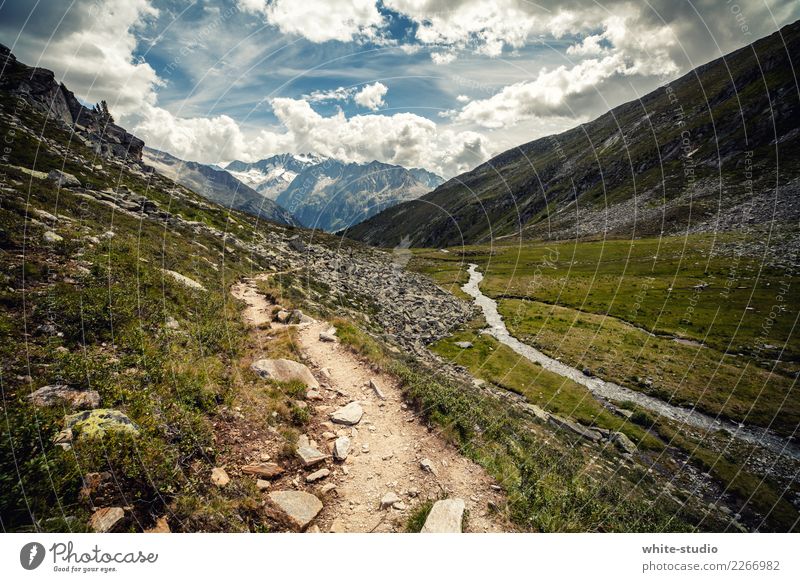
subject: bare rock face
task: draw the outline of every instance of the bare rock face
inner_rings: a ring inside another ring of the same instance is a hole
[[[293,491],[288,490],[271,492],[268,496],[269,500],[288,522],[294,528],[301,531],[304,530],[323,508],[322,502],[314,495],[301,491]]]
[[[437,501],[433,506],[429,514],[421,531],[423,533],[461,533],[463,516],[465,508],[465,502],[461,499],[456,498]]]
[[[258,375],[266,379],[270,379],[278,381],[299,381],[311,388],[319,388],[319,384],[307,366],[298,362],[284,359],[261,359],[253,363],[251,367]]]
[[[124,510],[120,507],[107,507],[96,510],[90,519],[89,524],[94,531],[100,533],[106,533],[112,531],[124,518]]]
[[[28,400],[36,406],[44,407],[59,404],[66,404],[74,409],[90,409],[99,407],[100,403],[100,397],[98,392],[93,390],[78,390],[65,385],[51,385],[40,388],[28,396]]]

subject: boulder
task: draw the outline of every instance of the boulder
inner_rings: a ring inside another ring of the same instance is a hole
[[[100,404],[100,397],[98,392],[93,390],[80,390],[72,388],[66,385],[59,384],[45,386],[31,393],[28,397],[32,404],[42,407],[65,403],[73,409],[89,409],[98,407]]]
[[[261,359],[254,362],[251,367],[257,374],[263,378],[278,381],[299,381],[311,388],[318,389],[319,385],[308,367],[303,364],[291,360],[283,359]]]
[[[340,461],[344,461],[348,456],[351,444],[350,438],[343,436],[342,437],[338,437],[334,443],[333,450],[333,455],[335,460]]]
[[[459,341],[454,343],[454,345],[460,348],[464,349],[468,349],[473,347],[473,343],[466,341]]]
[[[113,431],[126,432],[134,435],[139,433],[138,427],[122,412],[112,409],[93,409],[65,416],[65,431],[69,431],[73,435],[78,432],[79,438],[103,437],[107,432]]]
[[[462,533],[462,526],[463,516],[465,509],[465,502],[461,499],[454,499],[438,500],[433,506],[429,514],[421,531],[423,533]]]
[[[59,235],[52,231],[46,231],[43,235],[43,239],[46,243],[50,243],[52,244],[61,242],[65,239]]]
[[[360,421],[363,415],[363,410],[359,403],[354,401],[339,409],[331,414],[331,420],[336,423],[347,425],[355,425]]]
[[[613,442],[624,452],[630,454],[634,454],[637,452],[637,448],[635,444],[623,433],[619,432],[615,432],[611,434],[610,439]]]
[[[213,484],[219,487],[223,487],[227,485],[230,481],[229,477],[224,469],[220,467],[214,467],[211,472],[211,480]]]
[[[47,175],[48,179],[54,182],[58,187],[80,187],[81,183],[79,179],[72,174],[55,169],[53,169]]]
[[[322,502],[314,495],[301,491],[293,491],[287,490],[271,492],[268,496],[269,500],[294,529],[304,530],[308,525],[319,513],[323,507]]]
[[[162,269],[163,272],[173,278],[174,280],[188,288],[201,291],[205,291],[206,290],[204,286],[198,282],[178,272],[166,269]]]
[[[319,340],[323,342],[327,342],[332,343],[337,341],[337,337],[334,335],[328,332],[321,332],[319,335]]]
[[[241,470],[243,474],[255,476],[266,479],[273,479],[278,477],[284,473],[284,469],[275,463],[269,462],[263,462],[261,463],[250,464],[243,466]]]
[[[97,533],[106,533],[111,531],[125,518],[124,510],[120,507],[108,507],[97,509],[90,518],[89,526]]]
[[[549,419],[549,423],[559,428],[568,430],[576,434],[582,438],[584,438],[593,442],[598,442],[602,439],[602,435],[597,431],[578,423],[552,414]]]

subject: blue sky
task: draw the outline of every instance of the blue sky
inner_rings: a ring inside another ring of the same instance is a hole
[[[521,0],[163,0],[75,0],[68,2],[0,1],[0,42],[10,46],[21,61],[50,68],[81,98],[91,102],[106,98],[119,121],[155,147],[185,158],[209,163],[237,159],[254,160],[285,151],[317,153],[350,161],[380,161],[427,168],[449,177],[511,147],[579,124],[663,84],[698,65],[751,42],[800,17],[800,3],[784,0],[738,5],[732,0],[684,2],[671,0],[590,2],[579,0],[528,2]]]

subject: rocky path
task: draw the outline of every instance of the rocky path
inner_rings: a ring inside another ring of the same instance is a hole
[[[313,321],[298,326],[298,349],[320,386],[309,393],[309,404],[313,414],[300,443],[312,447],[329,456],[325,461],[308,467],[302,479],[294,479],[292,487],[315,495],[323,501],[323,508],[307,527],[308,531],[359,532],[382,532],[403,531],[409,516],[423,502],[447,497],[463,499],[468,515],[465,532],[505,531],[509,527],[489,508],[490,504],[502,505],[502,492],[481,467],[460,455],[456,449],[435,432],[430,431],[404,403],[399,385],[393,377],[377,372],[336,340],[328,323]],[[232,287],[232,294],[248,304],[243,316],[253,326],[264,326],[273,308],[252,284],[242,283]],[[358,412],[346,424],[331,416],[345,407]],[[337,459],[334,449],[337,442],[341,450],[347,445],[346,459]],[[272,322],[273,329],[282,325]]]

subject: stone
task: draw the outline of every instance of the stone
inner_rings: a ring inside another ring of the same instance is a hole
[[[338,437],[334,443],[333,452],[333,456],[335,460],[340,461],[344,461],[348,456],[351,446],[351,442],[349,438],[345,436],[341,436],[343,437]]]
[[[297,455],[301,460],[304,466],[307,467],[314,465],[325,460],[327,456],[312,446],[308,445],[309,446],[299,446],[297,449]]]
[[[610,439],[613,442],[624,452],[630,454],[634,454],[637,452],[637,448],[635,444],[623,433],[619,432],[615,432],[611,434]]]
[[[401,511],[405,510],[407,508],[404,502],[400,501],[393,503],[391,508]]]
[[[436,471],[433,463],[429,458],[425,458],[420,461],[420,467],[424,470],[436,476]]]
[[[260,463],[256,463],[243,466],[241,470],[243,474],[256,476],[265,479],[275,479],[284,473],[284,469],[275,463],[267,462]]]
[[[309,389],[306,393],[306,399],[311,400],[318,401],[323,399],[323,397],[321,393],[317,390],[313,389]]]
[[[89,525],[96,533],[106,533],[111,531],[123,520],[125,516],[123,508],[119,507],[107,507],[98,509],[94,512],[90,519]]]
[[[256,482],[256,486],[260,492],[270,488],[271,485],[269,481],[262,479],[257,479]]]
[[[48,243],[56,243],[61,242],[65,239],[59,235],[52,231],[46,231],[43,235],[44,241]]]
[[[55,169],[53,169],[48,173],[47,178],[56,183],[57,186],[62,187],[80,187],[81,183],[79,179],[72,174]]]
[[[435,503],[429,513],[422,529],[420,533],[461,533],[463,517],[465,509],[465,502],[461,499],[450,499],[440,500]]]
[[[363,415],[363,410],[359,403],[354,401],[339,409],[331,414],[331,420],[336,423],[347,425],[355,425],[360,421]]]
[[[93,390],[80,390],[72,388],[66,385],[58,384],[45,386],[35,391],[28,396],[28,400],[36,406],[43,407],[66,403],[73,409],[87,409],[97,408],[100,404],[100,397],[98,392]]]
[[[311,483],[322,479],[330,475],[330,470],[323,468],[310,474],[306,476],[306,482]]]
[[[576,434],[582,438],[584,438],[593,442],[598,442],[602,439],[602,435],[597,431],[578,423],[552,414],[549,419],[549,423],[559,428],[568,430]]]
[[[288,311],[281,309],[276,313],[275,318],[276,321],[283,324],[287,324],[292,314]]]
[[[334,342],[338,341],[338,338],[334,335],[327,332],[321,332],[319,335],[319,340],[323,342],[333,343]]]
[[[322,533],[318,525],[315,524],[313,525],[307,529],[306,533]]]
[[[156,520],[155,525],[151,528],[147,529],[144,533],[171,533],[169,525],[167,516],[162,516]]]
[[[263,378],[282,382],[295,381],[299,381],[305,384],[308,388],[318,389],[319,385],[308,367],[301,363],[285,359],[261,359],[254,362],[251,366],[252,370]]]
[[[583,368],[582,372],[584,376],[590,377],[594,376],[593,372],[590,368],[586,367],[584,368]]]
[[[346,529],[344,525],[341,520],[337,518],[332,523],[329,529],[329,533],[346,533]]]
[[[231,481],[227,473],[223,468],[219,467],[214,467],[211,472],[211,480],[213,484],[219,487],[224,487]]]
[[[165,326],[166,328],[174,331],[174,330],[178,330],[180,329],[180,325],[178,321],[173,317],[168,315],[165,321]]]
[[[162,269],[162,272],[174,279],[174,280],[188,288],[200,291],[206,291],[205,287],[198,282],[178,272],[166,269]]]
[[[380,504],[380,509],[382,510],[387,509],[391,507],[396,503],[401,502],[401,498],[397,494],[393,492],[388,492],[382,497]]]
[[[369,386],[380,400],[386,400],[386,397],[378,381],[374,378],[370,378],[369,382]]]
[[[469,349],[473,347],[473,346],[472,342],[464,341],[459,341],[454,343],[454,345],[460,348],[465,349]]]
[[[102,437],[106,432],[113,431],[126,432],[135,435],[139,433],[138,427],[122,412],[112,409],[93,409],[65,416],[65,429],[61,432],[71,431],[73,437],[77,433],[80,438]]]
[[[321,487],[320,492],[324,495],[336,490],[336,485],[333,483],[327,483]]]
[[[267,495],[270,501],[289,523],[294,528],[303,531],[323,508],[323,504],[315,495],[300,491],[283,490],[273,492]]]

